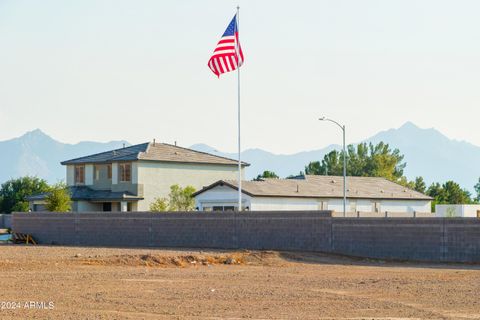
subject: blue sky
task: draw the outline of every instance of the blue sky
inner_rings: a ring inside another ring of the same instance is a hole
[[[207,67],[209,56],[234,13],[237,3],[241,5],[240,34],[246,60],[242,70],[242,136],[244,148],[258,147],[280,153],[286,153],[317,148],[342,141],[338,128],[316,121],[319,116],[326,115],[347,124],[347,142],[356,142],[381,130],[399,126],[409,120],[423,127],[435,127],[450,137],[480,145],[480,132],[478,125],[480,98],[480,34],[480,1],[411,0],[251,1],[189,1],[106,1],[0,0],[0,140],[6,140],[38,127],[63,142],[123,139],[136,143],[151,140],[170,142],[177,141],[184,147],[201,141],[225,151],[234,151],[236,147],[236,76],[231,74],[216,78]]]

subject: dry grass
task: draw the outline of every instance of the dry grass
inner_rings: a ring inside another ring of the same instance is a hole
[[[78,261],[84,265],[107,266],[133,266],[156,267],[179,267],[183,268],[200,266],[219,265],[271,265],[278,262],[279,253],[270,251],[244,251],[221,254],[189,254],[169,256],[151,253],[134,255],[130,254],[126,254],[109,256],[89,256]]]

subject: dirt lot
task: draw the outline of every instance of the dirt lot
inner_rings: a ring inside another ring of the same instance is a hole
[[[187,250],[183,251],[161,250],[54,247],[35,247],[0,245],[0,259],[1,281],[0,299],[3,308],[0,312],[0,319],[236,319],[243,318],[266,319],[480,319],[480,266],[406,264],[359,260],[306,253],[300,254],[269,252],[232,252]]]

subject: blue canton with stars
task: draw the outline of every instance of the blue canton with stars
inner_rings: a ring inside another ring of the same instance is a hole
[[[235,15],[230,23],[227,28],[223,35],[224,36],[234,36],[236,29],[236,15]]]

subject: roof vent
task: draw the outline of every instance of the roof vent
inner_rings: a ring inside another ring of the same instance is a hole
[[[153,145],[154,147],[156,143],[156,139],[154,137],[153,141]]]
[[[296,191],[298,194],[299,190],[299,185],[297,183],[297,189]]]
[[[125,143],[123,143],[123,148],[125,148]]]
[[[177,151],[173,152],[176,154],[174,155],[178,155],[178,152]]]
[[[116,150],[114,150],[113,153],[114,156],[118,155],[117,154]]]
[[[174,141],[174,145],[177,146],[177,141]]]
[[[333,183],[337,183],[336,182],[335,180],[331,180],[332,185]]]

